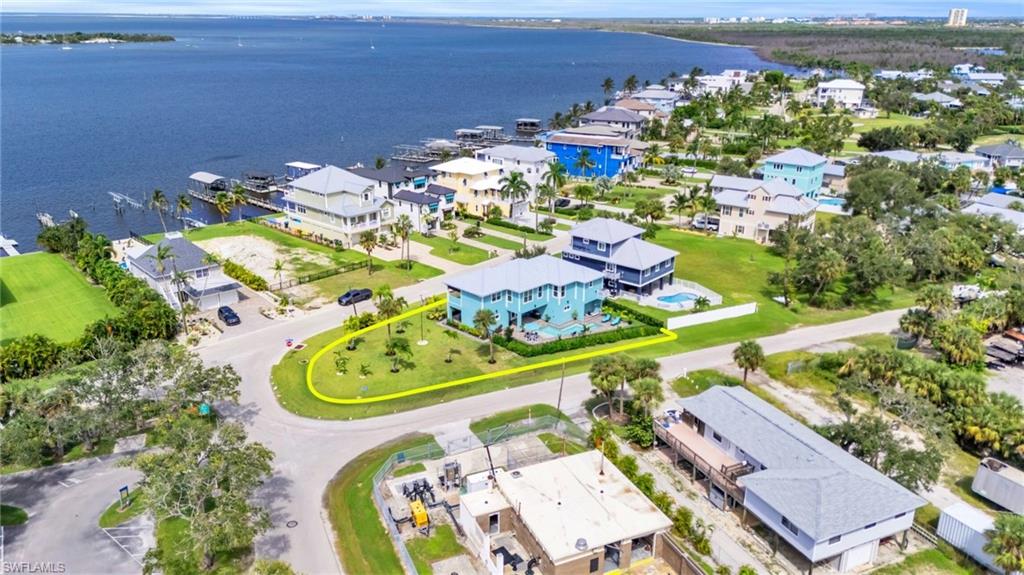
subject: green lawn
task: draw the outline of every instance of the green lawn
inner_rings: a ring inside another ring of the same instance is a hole
[[[22,509],[16,506],[4,505],[0,505],[0,526],[10,526],[23,524],[28,521],[28,514]]]
[[[372,498],[372,479],[374,475],[392,453],[430,444],[436,448],[438,453],[444,453],[431,436],[418,435],[403,437],[365,452],[345,465],[330,482],[325,491],[324,500],[335,536],[337,550],[346,573],[401,573],[403,568]]]
[[[0,345],[18,337],[30,334],[41,334],[59,342],[69,342],[81,336],[86,326],[99,319],[116,315],[120,312],[109,300],[103,288],[91,285],[85,277],[60,255],[40,252],[11,257],[0,258],[0,323],[2,330]]]
[[[458,542],[451,525],[443,524],[436,528],[429,537],[417,537],[407,540],[406,546],[415,565],[419,575],[432,575],[431,565],[435,562],[467,552]]]
[[[125,509],[121,511],[121,504],[120,500],[113,502],[101,515],[98,523],[101,528],[108,528],[115,527],[145,512],[146,508],[141,491],[136,490],[132,490],[129,495],[129,506]]]
[[[656,307],[644,306],[632,300],[630,295],[615,299],[614,302],[622,306],[647,315],[664,322],[669,318],[684,315],[690,312],[682,310],[671,311]]]
[[[945,555],[938,549],[927,549],[906,557],[902,562],[873,571],[873,575],[971,575],[971,571],[967,570]]]
[[[493,246],[497,248],[514,251],[523,247],[522,242],[513,241],[508,239],[487,234],[470,239]]]
[[[835,392],[836,387],[834,379],[819,371],[814,369],[810,364],[818,355],[805,351],[790,351],[767,355],[763,370],[773,379],[796,389],[807,391],[822,398],[829,397]],[[807,368],[798,370],[798,365],[802,363]],[[793,372],[787,373],[792,364]]]
[[[469,426],[470,430],[483,441],[488,441],[487,434],[489,430],[498,428],[510,424],[534,418],[549,416],[553,417],[557,416],[564,421],[569,422],[569,418],[563,413],[558,412],[553,406],[546,404],[536,404],[505,411],[483,418],[472,421]]]
[[[159,521],[156,530],[157,552],[161,557],[162,571],[169,574],[182,575],[232,575],[246,573],[249,565],[252,561],[252,553],[250,548],[241,548],[214,554],[214,563],[212,569],[206,570],[201,569],[201,557],[193,548],[188,532],[188,521],[183,518],[170,518]]]
[[[338,250],[291,235],[251,220],[216,224],[188,231],[185,235],[193,242],[223,237],[244,236],[254,236],[268,240],[289,252],[288,263],[297,275],[308,274],[367,260],[366,254],[356,250]],[[372,260],[373,274],[366,269],[360,269],[311,282],[307,285],[314,287],[322,296],[333,298],[352,288],[365,288],[374,289],[386,284],[395,289],[443,274],[441,270],[414,261],[412,267],[406,270],[402,262],[381,260],[375,256]],[[305,252],[311,252],[330,259],[330,265],[314,262]],[[158,241],[163,234],[156,233],[145,237],[151,241]]]
[[[573,228],[570,225],[561,223],[557,223],[553,226],[555,230],[565,231],[569,231]]]
[[[632,209],[636,207],[636,202],[640,200],[660,199],[668,195],[674,194],[676,190],[668,188],[642,188],[617,185],[609,192],[605,195],[602,201],[619,207]]]
[[[574,441],[567,439],[562,436],[552,433],[542,433],[537,436],[553,454],[563,454],[564,448],[564,455],[574,455],[588,450],[588,448]]]
[[[681,397],[686,397],[697,395],[710,388],[717,385],[734,386],[743,385],[741,380],[712,369],[704,369],[691,372],[687,376],[678,378],[671,383],[672,390]]]
[[[430,236],[415,233],[411,236],[413,241],[429,246],[431,255],[443,258],[464,265],[474,265],[488,260],[491,256],[487,251],[471,246],[452,241],[448,238],[440,235]]]
[[[486,221],[480,222],[483,228],[522,238],[524,236],[527,240],[539,242],[548,240],[554,237],[552,234],[548,234],[536,232],[527,232],[496,225]]]
[[[928,120],[900,114],[893,114],[887,117],[887,114],[881,113],[878,117],[869,119],[851,118],[854,126],[854,133],[856,134],[865,132],[876,129],[890,127],[898,127],[910,125],[924,125]]]
[[[426,467],[422,462],[419,462],[401,467],[397,469],[393,472],[393,477],[401,477],[425,471]]]

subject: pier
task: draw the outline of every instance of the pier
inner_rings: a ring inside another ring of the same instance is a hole
[[[115,207],[115,210],[119,212],[123,210],[125,205],[137,209],[143,209],[143,204],[140,202],[124,194],[113,192],[108,192],[112,199]]]
[[[15,240],[7,238],[0,234],[0,253],[4,256],[13,256],[20,255],[20,253],[17,249],[18,242]]]
[[[248,194],[244,194],[245,200],[247,204],[262,208],[274,212],[281,211],[281,206],[276,205],[268,199],[260,198]],[[205,193],[190,189],[186,192],[192,197],[211,204],[216,205],[216,195],[211,193]]]

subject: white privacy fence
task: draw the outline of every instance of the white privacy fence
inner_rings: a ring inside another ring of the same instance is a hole
[[[739,317],[756,313],[757,309],[757,303],[755,302],[733,306],[668,318],[667,323],[667,327],[671,330],[703,324],[731,318]]]

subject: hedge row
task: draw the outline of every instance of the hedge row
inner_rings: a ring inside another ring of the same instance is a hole
[[[604,310],[613,312],[635,321],[657,327],[665,327],[665,321],[640,311],[623,305],[612,299],[606,299],[602,306]]]
[[[260,291],[265,291],[269,289],[267,281],[262,277],[254,273],[243,266],[230,260],[224,260],[222,263],[222,268],[226,275],[242,283],[253,290]]]
[[[531,357],[555,353],[642,337],[655,335],[659,334],[659,328],[649,325],[639,325],[631,327],[621,328],[610,331],[559,339],[544,343],[531,345],[512,338],[507,338],[503,335],[496,335],[493,343],[524,357]]]
[[[544,232],[539,232],[530,226],[520,225],[501,219],[488,219],[487,223],[497,226],[520,231],[527,233],[539,233],[545,235],[551,235]]]

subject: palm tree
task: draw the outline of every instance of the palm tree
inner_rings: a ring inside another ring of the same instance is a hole
[[[481,308],[475,314],[473,318],[474,327],[488,340],[489,346],[489,358],[488,362],[492,364],[497,363],[494,354],[494,347],[492,327],[497,321],[497,316],[494,311],[486,308]]]
[[[665,184],[673,185],[679,182],[679,181],[682,176],[681,168],[677,165],[673,164],[668,164],[662,171],[663,180]]]
[[[743,368],[743,383],[747,382],[748,371],[757,371],[765,361],[765,356],[762,347],[755,340],[747,340],[740,343],[734,350],[732,356],[738,367]]]
[[[589,376],[591,384],[596,390],[605,396],[610,414],[612,414],[614,394],[624,380],[625,376],[620,356],[603,356],[596,359],[591,365]]]
[[[387,159],[381,156],[375,157],[375,169],[380,170],[387,166]]]
[[[459,351],[458,349],[454,347],[455,343],[459,336],[456,332],[452,330],[447,329],[443,331],[444,335],[451,341],[451,346],[447,351],[447,356],[445,360],[446,363],[452,363],[453,359],[453,355]]]
[[[620,419],[625,417],[624,413],[625,387],[627,381],[636,381],[642,379],[655,379],[660,381],[660,376],[659,374],[660,366],[656,360],[650,359],[633,359],[627,356],[621,355],[619,356],[622,366],[622,379],[620,382],[619,415]]]
[[[681,227],[681,217],[682,213],[691,209],[692,209],[694,201],[692,196],[681,192],[677,192],[672,196],[669,208],[670,211],[677,214],[677,227]]]
[[[557,160],[553,160],[548,165],[548,169],[544,177],[546,183],[552,187],[557,195],[561,192],[562,188],[566,185],[568,174],[567,167],[561,162]]]
[[[400,214],[393,227],[396,235],[401,238],[403,244],[402,248],[405,255],[406,262],[405,266],[408,270],[411,266],[411,253],[409,250],[409,240],[414,227],[412,220],[407,214]]]
[[[354,313],[345,319],[342,326],[347,334],[357,331],[362,328],[359,316]],[[356,349],[358,344],[357,338],[350,338],[346,345],[346,349],[352,351]]]
[[[1024,571],[1024,516],[1012,513],[1000,513],[996,518],[992,529],[988,530],[985,534],[988,539],[984,546],[983,550],[991,555],[995,564],[1008,573]]]
[[[151,195],[148,205],[149,208],[157,212],[164,233],[168,232],[167,231],[163,216],[164,211],[168,208],[168,201],[164,193],[158,189],[154,189]]]
[[[603,82],[601,86],[605,96],[609,96],[613,94],[615,90],[615,81],[610,77],[606,77]]]
[[[348,372],[348,364],[349,358],[340,351],[334,351],[334,360],[336,372],[336,375],[346,375]]]
[[[284,262],[280,259],[275,259],[273,266],[274,277],[278,280],[279,285],[280,285],[283,272],[285,268]]]
[[[553,203],[558,195],[557,191],[548,183],[542,183],[537,186],[536,195],[536,200],[537,204],[543,204],[547,203],[552,216],[554,215],[554,208]],[[539,208],[535,207],[535,229],[539,230]]]
[[[180,299],[180,293],[188,283],[190,278],[187,273],[178,271],[173,264],[173,258],[172,260],[172,267],[174,267],[172,281],[175,286],[177,295]],[[182,324],[183,324],[185,330],[185,334],[188,335],[188,326],[187,322],[188,316],[191,312],[188,308],[195,308],[195,306],[190,303],[186,304],[181,305]]]
[[[644,167],[648,167],[651,165],[663,165],[665,161],[661,154],[660,144],[652,143],[645,152],[643,158]]]
[[[599,199],[603,200],[606,194],[611,192],[614,187],[614,181],[606,176],[601,176],[596,179],[594,185],[595,190]]]
[[[712,232],[711,228],[709,224],[710,214],[718,209],[717,203],[710,191],[711,190],[706,190],[695,199],[697,209],[704,215],[705,230],[708,235]]]
[[[146,258],[154,260],[155,264],[155,268],[158,274],[163,275],[167,269],[165,263],[169,260],[173,260],[174,256],[171,246],[168,244],[161,243],[156,246],[156,250],[154,254],[145,256]]]
[[[574,196],[581,201],[583,207],[587,206],[590,200],[592,200],[594,196],[594,189],[591,185],[581,184],[575,187],[574,192]]]
[[[934,323],[934,316],[925,310],[918,308],[912,308],[900,317],[899,323],[900,329],[904,332],[913,336],[915,344],[929,333]]]
[[[192,209],[192,204],[191,197],[186,194],[182,193],[177,195],[176,204],[176,216],[181,220],[185,214],[191,213]],[[185,227],[184,221],[182,221],[182,229],[186,228]]]
[[[593,159],[589,150],[585,148],[580,151],[574,164],[574,168],[580,171],[584,178],[589,177],[589,171],[596,167],[596,163]]]
[[[945,317],[948,312],[953,308],[954,303],[950,290],[941,284],[928,284],[922,288],[915,302],[918,305],[922,307],[930,314],[937,318]]]
[[[219,191],[214,198],[214,204],[224,224],[226,220],[226,217],[230,212],[232,204],[232,197],[225,191]]]
[[[513,171],[499,179],[499,193],[502,199],[510,202],[509,214],[512,215],[512,205],[527,198],[530,190],[530,185],[525,179],[522,173],[517,171]]]
[[[236,184],[231,191],[231,202],[238,207],[238,221],[240,222],[242,218],[242,211],[241,206],[245,204],[247,196],[244,188],[240,184]]]
[[[392,362],[391,373],[399,373],[399,362],[403,357],[407,358],[412,356],[412,348],[407,338],[394,338],[387,341],[385,344],[386,355],[392,357]]]
[[[664,395],[661,383],[657,378],[643,378],[629,382],[635,399],[643,407],[645,415],[649,415],[652,407],[664,401]]]
[[[694,301],[693,310],[696,312],[701,312],[706,310],[710,308],[711,304],[710,300],[706,297],[702,295],[697,297]]]
[[[627,77],[623,84],[623,90],[628,93],[632,93],[636,91],[638,87],[639,83],[637,78],[635,74]]]
[[[368,275],[372,275],[373,271],[372,252],[378,245],[378,238],[376,232],[369,230],[360,234],[358,241],[359,246],[367,252],[367,266],[369,271]]]

